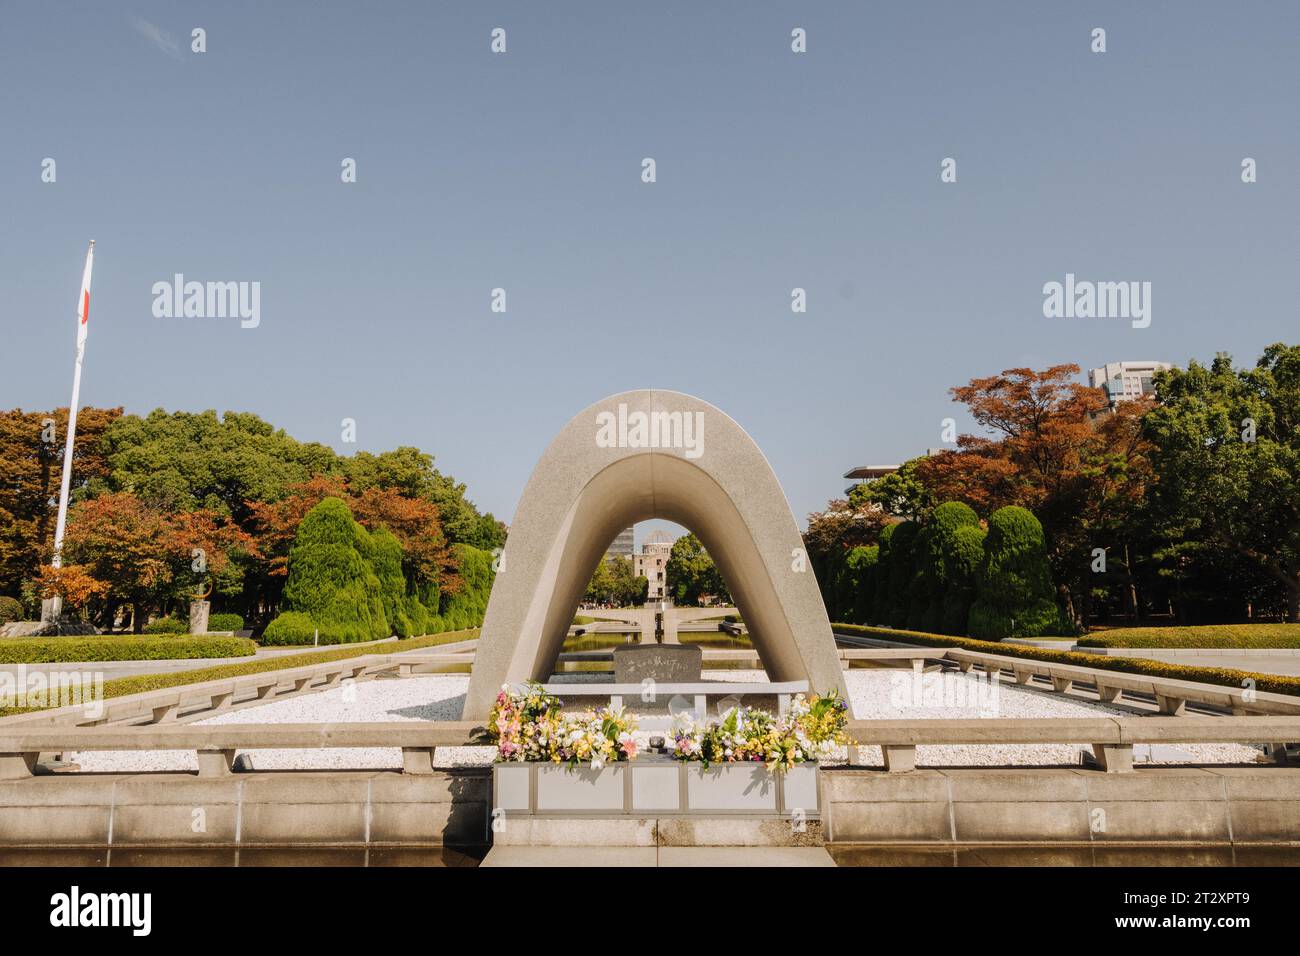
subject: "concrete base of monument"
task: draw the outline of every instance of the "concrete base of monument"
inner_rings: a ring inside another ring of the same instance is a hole
[[[604,846],[628,848],[651,847],[822,847],[825,843],[824,832],[820,819],[805,820],[786,815],[765,815],[615,816],[574,814],[567,816],[500,816],[494,822],[493,845],[499,847],[567,847]]]
[[[693,683],[701,681],[703,653],[702,648],[696,645],[643,643],[616,647],[613,652],[615,683],[628,684],[639,684],[646,680],[652,680],[658,683]]]
[[[741,763],[704,765],[651,754],[596,770],[539,763],[499,763],[493,766],[493,844],[520,846],[820,846],[824,841],[819,813],[818,764],[802,764],[778,775],[760,764]]]
[[[747,846],[508,846],[496,845],[480,865],[488,867],[710,867],[835,867],[835,862],[824,847]]]

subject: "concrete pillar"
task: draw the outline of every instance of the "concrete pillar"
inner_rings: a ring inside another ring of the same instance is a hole
[[[1069,678],[1059,677],[1053,677],[1052,681],[1055,692],[1063,694],[1069,692],[1072,688],[1073,680]]]
[[[433,764],[434,748],[426,747],[402,747],[403,772],[413,774],[429,774],[433,772]]]
[[[210,608],[210,602],[203,600],[195,600],[190,603],[189,614],[189,634],[207,634]]]
[[[1093,744],[1093,750],[1094,756],[1103,770],[1108,773],[1133,772],[1133,748],[1131,744]]]
[[[43,599],[41,609],[41,616],[40,620],[44,623],[57,623],[61,617],[61,597],[57,595],[51,598]]]
[[[28,753],[0,753],[0,780],[10,780],[26,778],[31,776],[39,754],[35,752]]]
[[[1120,688],[1104,686],[1099,684],[1097,688],[1098,695],[1101,702],[1107,703],[1119,701],[1122,695],[1122,691]]]
[[[888,772],[909,772],[915,770],[916,749],[915,745],[882,745],[885,767]]]
[[[199,749],[197,753],[200,777],[218,777],[231,775],[235,753],[235,749]]]
[[[1186,699],[1171,697],[1161,695],[1157,695],[1157,701],[1160,713],[1166,715],[1181,716],[1185,714]]]

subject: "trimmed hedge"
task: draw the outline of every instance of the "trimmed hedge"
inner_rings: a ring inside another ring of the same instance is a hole
[[[24,611],[22,604],[16,599],[9,596],[0,596],[0,625],[23,619]]]
[[[1120,648],[1223,649],[1230,648],[1253,649],[1300,649],[1300,623],[1279,623],[1275,624],[1249,624],[1126,628],[1096,632],[1076,642],[1081,646],[1105,648]]]
[[[186,621],[170,616],[165,616],[150,621],[143,626],[142,630],[144,634],[157,635],[185,634],[189,631]]]
[[[471,639],[477,635],[474,631],[425,636],[383,644],[381,649],[370,647],[339,647],[330,649],[191,670],[136,676],[109,680],[104,682],[104,699],[110,699],[150,691],[321,663],[326,663],[376,653],[388,654]],[[19,708],[0,705],[0,717],[47,708]],[[216,638],[216,640],[248,640],[240,638]]]
[[[833,628],[845,633],[926,646],[951,646],[975,652],[995,653],[1000,655],[1138,674],[1146,676],[1186,680],[1240,688],[1250,679],[1258,691],[1300,696],[1300,676],[1266,674],[1225,668],[1198,667],[1141,659],[1052,650],[1026,645],[1008,644],[887,628],[871,627],[836,623]]]
[[[188,635],[180,637],[145,637],[129,636],[39,638],[35,637],[0,639],[0,663],[94,662],[113,661],[217,658],[250,656],[256,653],[256,646],[252,639],[210,635]]]
[[[314,644],[316,635],[316,626],[308,614],[297,611],[285,611],[278,615],[267,627],[261,637],[261,644],[274,646]]]
[[[218,613],[210,615],[208,623],[208,630],[212,632],[238,631],[244,628],[244,620],[241,615],[234,613]]]

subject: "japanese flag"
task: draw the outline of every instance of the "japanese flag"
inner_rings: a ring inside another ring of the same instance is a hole
[[[94,241],[91,239],[86,259],[78,305],[78,318],[77,347],[79,352],[83,348],[87,336],[90,300],[90,290],[93,262],[93,253]]]

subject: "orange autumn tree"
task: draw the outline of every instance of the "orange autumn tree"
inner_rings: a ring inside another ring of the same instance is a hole
[[[357,522],[371,532],[383,526],[396,538],[402,549],[403,574],[422,602],[437,611],[439,593],[457,593],[461,584],[452,550],[447,545],[437,505],[427,499],[409,497],[393,488],[370,487],[360,494],[353,494],[344,478],[317,474],[306,482],[290,485],[288,496],[274,503],[247,502],[269,574],[283,581],[287,571],[288,554],[303,517],[325,498],[338,498],[346,502]]]
[[[59,596],[65,610],[78,610],[86,606],[91,600],[104,597],[109,591],[109,583],[96,579],[84,566],[68,565],[56,568],[49,564],[41,568],[36,581],[38,590],[43,600]]]
[[[960,435],[957,448],[919,461],[917,475],[937,500],[964,500],[984,516],[1003,506],[1016,505],[1032,510],[1042,523],[1060,604],[1079,628],[1086,624],[1089,612],[1093,547],[1128,546],[1122,535],[1141,504],[1150,472],[1149,445],[1142,433],[1142,416],[1150,406],[1148,401],[1123,402],[1113,412],[1104,393],[1076,382],[1079,366],[1065,363],[1038,372],[1028,368],[1010,369],[950,390],[954,400],[963,404],[988,435]]]
[[[65,559],[105,587],[99,592],[108,604],[104,616],[110,624],[116,607],[126,603],[133,608],[133,630],[139,634],[149,613],[186,599],[199,585],[224,571],[235,553],[257,554],[257,548],[250,536],[224,518],[207,510],[171,513],[126,491],[102,495],[78,504],[70,514],[64,545]],[[41,576],[54,587],[62,579],[49,568]]]
[[[42,564],[51,559],[68,414],[67,407],[46,411],[0,410],[0,523],[0,594],[18,594],[26,580],[36,577]],[[106,429],[122,415],[122,408],[85,407],[79,411],[77,440],[74,447],[71,487],[74,497],[82,493],[89,482],[103,480],[109,471],[101,440]]]

